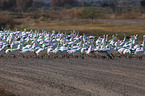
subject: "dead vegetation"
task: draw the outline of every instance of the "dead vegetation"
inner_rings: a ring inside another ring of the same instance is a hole
[[[132,35],[139,34],[139,40],[142,41],[142,36],[144,35],[145,31],[144,25],[141,25],[138,23],[142,23],[144,24],[144,22],[140,21],[136,21],[136,24],[129,24],[135,20],[129,20],[127,24],[127,22],[123,23],[125,21],[120,22],[116,20],[105,21],[101,20],[93,20],[95,21],[89,20],[54,20],[48,19],[44,17],[42,17],[38,19],[27,18],[19,19],[16,20],[24,23],[20,25],[15,26],[20,30],[24,30],[24,28],[27,28],[27,30],[32,30],[30,29],[36,30],[34,29],[38,30],[38,28],[41,32],[41,29],[47,29],[49,31],[56,29],[58,31],[65,32],[65,31],[69,33],[70,31],[75,30],[79,31],[81,35],[82,34],[85,33],[87,35],[93,35],[97,37],[102,36],[105,34],[108,34],[110,39],[111,38],[112,38],[111,36],[117,33],[118,33],[118,35],[119,39],[123,39],[124,35],[122,34],[125,34],[129,36]]]
[[[5,29],[3,28],[12,29],[16,26],[14,25],[17,25],[21,23],[19,22],[18,22],[11,17],[12,16],[6,15],[2,15],[4,16],[0,16],[0,29]]]

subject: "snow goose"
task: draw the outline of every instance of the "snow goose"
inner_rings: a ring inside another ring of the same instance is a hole
[[[21,52],[20,50],[20,54],[24,57],[22,58],[28,58],[34,56],[36,56],[32,48],[28,48],[30,49],[23,49]]]
[[[81,48],[79,46],[77,49],[71,48],[73,49],[68,50],[68,53],[73,55],[74,56],[78,56],[76,57],[80,56],[82,57],[83,60],[84,58],[84,56],[81,52]]]
[[[145,55],[145,36],[144,34],[143,39],[142,47],[136,48],[135,53],[134,51],[135,56],[136,54],[139,59],[142,59],[142,56]]]
[[[47,53],[47,49],[43,48],[39,48],[35,53],[36,53],[37,57],[42,57],[43,58]]]

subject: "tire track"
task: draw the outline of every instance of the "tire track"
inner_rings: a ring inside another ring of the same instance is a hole
[[[29,59],[17,58],[19,59],[7,58],[1,58],[0,67],[0,81],[6,83],[14,92],[19,94],[22,96],[144,96],[145,92],[145,60],[134,60],[136,59],[128,60],[121,58],[123,59],[110,60],[106,60],[90,58],[89,57],[85,59],[86,60],[71,58],[67,59],[46,59],[48,58],[40,59],[34,59],[36,58]]]

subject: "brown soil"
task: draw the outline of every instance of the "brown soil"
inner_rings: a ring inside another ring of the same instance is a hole
[[[0,58],[0,82],[7,85],[7,86],[13,93],[17,93],[21,96],[145,96],[145,60],[130,59],[132,60],[121,58],[117,58],[114,60],[103,59],[99,59],[87,57],[84,60],[80,58],[62,58],[64,59],[56,58],[58,59],[50,58],[37,59],[35,58],[28,59],[18,58],[14,58],[2,57],[4,58]]]

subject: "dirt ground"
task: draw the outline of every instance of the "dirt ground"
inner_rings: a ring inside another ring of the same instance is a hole
[[[84,60],[80,58],[42,58],[44,59],[36,58],[24,59],[20,57],[18,58],[13,58],[4,57],[0,58],[0,83],[1,83],[8,87],[12,92],[20,95],[21,96],[145,96],[145,60],[129,59],[121,58],[117,58],[114,60],[103,59],[99,59],[87,57]]]

